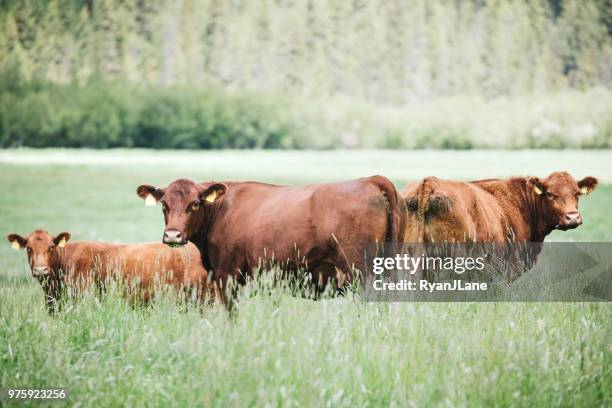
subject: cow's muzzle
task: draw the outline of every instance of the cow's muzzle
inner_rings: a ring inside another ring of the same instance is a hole
[[[46,266],[35,266],[32,268],[32,272],[34,276],[43,276],[49,274],[49,268]]]
[[[182,246],[186,244],[187,242],[183,235],[179,230],[170,229],[165,231],[164,230],[163,243],[172,247]]]
[[[557,229],[563,230],[567,230],[576,228],[583,223],[582,218],[579,212],[575,211],[571,212],[565,214],[561,222],[557,225]]]

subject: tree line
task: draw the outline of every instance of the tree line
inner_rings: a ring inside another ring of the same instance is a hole
[[[594,0],[519,1],[513,0],[224,0],[32,0],[0,2],[0,69],[16,64],[24,78],[39,76],[54,82],[82,84],[94,76],[154,85],[201,85],[216,84],[235,89],[271,90],[319,95],[339,94],[384,103],[400,103],[412,98],[434,97],[470,93],[491,97],[535,90],[549,90],[567,87],[581,88],[610,83],[612,76],[612,0]]]
[[[379,106],[399,107],[446,98],[473,97],[483,100],[609,87],[612,81],[612,0],[331,0],[49,0],[0,1],[0,145],[28,145],[194,147],[310,147],[351,145],[341,133],[328,142],[311,142],[314,133],[328,134],[327,124],[334,113],[313,112],[309,102],[331,97]],[[443,145],[474,145],[462,130],[451,130]],[[376,145],[405,144],[406,137],[393,130]],[[596,136],[607,138],[609,125]],[[303,126],[306,119],[318,121],[315,125]],[[408,146],[417,145],[414,134]],[[191,131],[197,125],[203,129]]]

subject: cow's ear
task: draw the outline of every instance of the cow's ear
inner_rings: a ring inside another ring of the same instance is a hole
[[[538,195],[542,195],[545,190],[545,187],[541,180],[537,177],[528,177],[527,182],[528,186],[532,188],[534,192]]]
[[[596,188],[598,184],[598,180],[597,179],[593,177],[587,176],[578,182],[578,186],[580,190],[580,194],[585,195],[589,194],[591,192]]]
[[[18,250],[26,247],[27,243],[27,240],[21,236],[17,234],[12,233],[7,236],[8,241],[10,242],[13,249]]]
[[[200,195],[201,200],[206,204],[214,203],[216,201],[227,192],[227,185],[222,183],[212,183],[207,185],[206,185],[204,189]]]
[[[59,234],[53,239],[54,244],[58,247],[62,248],[66,245],[67,241],[71,238],[71,234],[67,232],[63,232]]]
[[[149,185],[142,185],[137,188],[137,195],[145,200],[145,205],[150,206],[155,206],[158,201],[164,196],[165,190]]]

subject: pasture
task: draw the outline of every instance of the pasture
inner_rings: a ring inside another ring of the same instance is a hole
[[[554,232],[548,239],[560,241],[612,241],[612,153],[605,151],[302,151],[233,151],[211,152],[26,150],[0,150],[0,212],[3,242],[0,246],[0,387],[67,387],[70,405],[89,406],[303,406],[612,406],[612,308],[610,304],[520,303],[450,304],[364,303],[349,296],[315,302],[293,296],[290,289],[257,290],[265,281],[255,284],[240,301],[233,321],[221,307],[201,311],[179,307],[170,296],[162,297],[149,308],[132,308],[113,291],[100,301],[92,295],[71,303],[56,318],[47,316],[39,284],[30,277],[25,253],[13,251],[3,237],[11,231],[25,235],[40,226],[54,234],[69,230],[74,240],[93,240],[135,242],[160,240],[163,226],[162,209],[145,207],[134,191],[142,183],[165,185],[179,176],[202,180],[254,180],[293,185],[348,179],[379,173],[390,177],[400,191],[407,182],[429,175],[450,178],[471,179],[528,175],[545,176],[556,170],[569,170],[577,178],[589,175],[600,177],[600,187],[580,204],[585,225],[569,232]]]

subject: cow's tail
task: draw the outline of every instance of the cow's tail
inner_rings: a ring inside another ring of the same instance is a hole
[[[386,242],[398,243],[402,243],[404,239],[406,220],[406,212],[405,203],[400,199],[399,194],[391,181],[385,177],[381,176],[374,176],[373,178],[375,182],[387,201],[388,205],[388,209],[387,213],[388,219],[387,225]]]
[[[420,242],[425,242],[425,218],[428,204],[431,196],[435,191],[440,181],[435,177],[426,177],[422,182],[417,192],[417,209],[416,213],[417,223],[417,237]]]

